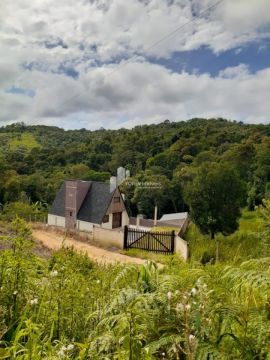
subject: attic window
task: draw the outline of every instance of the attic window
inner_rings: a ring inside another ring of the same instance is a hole
[[[120,197],[118,196],[119,197],[114,197],[114,203],[119,203],[120,201]]]
[[[105,215],[103,219],[103,223],[105,223],[109,222],[109,215]]]

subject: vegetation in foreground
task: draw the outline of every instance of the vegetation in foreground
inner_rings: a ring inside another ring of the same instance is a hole
[[[176,261],[170,261],[163,269],[158,270],[153,262],[145,266],[101,266],[91,262],[86,256],[77,254],[71,249],[63,249],[53,254],[49,260],[39,259],[31,251],[32,243],[30,230],[22,220],[16,219],[13,223],[10,235],[3,237],[11,243],[11,249],[2,252],[0,259],[0,359],[112,359],[116,360],[159,359],[169,360],[190,359],[270,359],[270,269],[270,258],[251,259],[236,265],[230,263],[204,266],[197,262],[186,264]],[[269,215],[267,211],[260,234],[269,242]]]

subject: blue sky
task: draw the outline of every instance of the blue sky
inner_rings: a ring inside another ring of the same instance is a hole
[[[216,54],[209,48],[204,46],[195,50],[173,53],[169,59],[163,59],[155,61],[173,71],[177,72],[186,71],[190,73],[196,72],[201,73],[208,73],[212,76],[217,76],[219,72],[228,67],[235,67],[241,64],[247,64],[251,73],[255,73],[260,70],[269,67],[270,63],[270,39],[269,41],[253,42],[246,44],[242,47],[235,48]],[[155,58],[150,60],[154,62]]]
[[[270,111],[269,93],[270,89],[270,0],[264,0],[132,0],[94,0],[90,2],[83,0],[36,0],[30,4],[28,0],[6,2],[1,5],[0,22],[0,100],[1,104],[0,125],[21,121],[31,124],[57,125],[68,129],[84,127],[88,129],[130,127],[140,124],[161,122],[165,119],[176,121],[196,117],[221,117],[251,123],[268,123]],[[182,28],[172,36],[166,36],[178,28]],[[164,38],[157,46],[151,46]],[[197,14],[204,14],[197,19]]]

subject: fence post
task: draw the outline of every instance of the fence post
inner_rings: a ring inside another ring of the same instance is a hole
[[[173,229],[171,236],[171,252],[174,253],[174,251],[175,245],[174,247],[175,243],[175,232]]]
[[[124,227],[124,241],[123,248],[126,249],[127,249],[127,245],[128,231],[128,227],[126,224]]]

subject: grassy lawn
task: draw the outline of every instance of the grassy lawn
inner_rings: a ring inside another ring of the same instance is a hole
[[[27,133],[22,133],[22,134],[17,136],[10,141],[10,146],[13,150],[17,148],[22,146],[30,150],[34,148],[40,147],[40,145],[36,140],[34,136],[30,133],[25,132]]]

